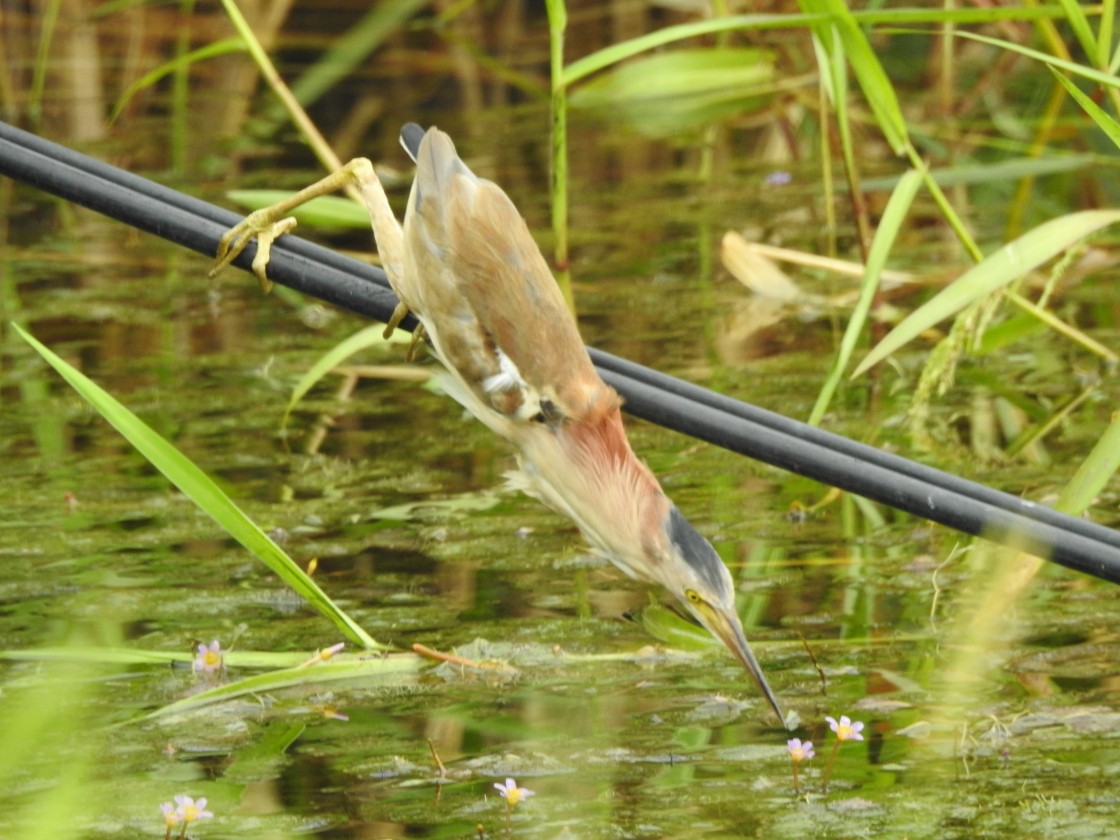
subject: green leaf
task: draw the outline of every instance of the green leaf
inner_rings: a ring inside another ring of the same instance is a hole
[[[1087,66],[1063,59],[1004,40],[993,38],[962,30],[954,30],[953,35],[1008,50],[1039,61],[1052,67],[1059,68],[1080,76],[1103,86],[1120,88],[1120,77],[1091,68]]]
[[[312,387],[340,363],[355,353],[372,346],[384,345],[387,341],[384,337],[384,326],[374,325],[363,329],[336,345],[320,358],[304,374],[297,383],[285,409],[281,425],[282,430],[286,428],[291,412]]]
[[[1078,516],[1091,505],[1096,497],[1101,493],[1120,467],[1120,413],[1114,413],[1110,424],[1089,455],[1063,490],[1055,506],[1058,510]]]
[[[565,69],[560,84],[566,88],[610,66],[648,51],[684,40],[728,32],[740,32],[776,29],[790,30],[825,21],[825,16],[812,14],[745,14],[719,17],[670,26],[607,47],[570,63]],[[1045,5],[1033,7],[988,5],[980,7],[878,8],[859,10],[851,14],[860,25],[887,24],[893,26],[953,23],[970,24],[992,23],[1005,20],[1024,22],[1063,17],[1063,11],[1055,6]]]
[[[139,91],[152,86],[165,76],[197,62],[245,50],[246,46],[240,38],[232,38],[208,44],[195,50],[182,55],[148,72],[130,84],[115,104],[109,118],[109,124],[114,123],[133,96]]]
[[[348,638],[367,648],[382,647],[324,593],[313,580],[242,511],[221,490],[208,476],[180,452],[105,391],[42,344],[18,325],[13,324],[14,329],[86,400],[173,484],[220,525],[226,531],[318,610],[334,622]]]
[[[940,321],[953,315],[978,299],[1002,288],[1029,271],[1034,269],[1085,237],[1108,225],[1120,222],[1120,210],[1096,210],[1073,213],[1045,223],[1005,246],[966,272],[929,301],[904,319],[869,353],[852,374],[852,378],[858,376]]]
[[[296,218],[298,223],[328,229],[369,229],[370,223],[368,211],[359,203],[350,199],[336,196],[320,196],[309,201],[295,209],[291,215]],[[227,193],[227,197],[233,202],[249,210],[262,209],[279,203],[292,195],[293,191],[273,190],[237,190]]]
[[[1055,156],[1012,158],[1004,160],[966,163],[929,170],[929,175],[937,186],[944,188],[952,186],[991,183],[1004,183],[1025,178],[1033,178],[1079,170],[1103,164],[1115,166],[1115,161],[1106,156],[1088,153]],[[865,179],[862,183],[863,191],[893,190],[898,182],[900,176],[891,175]]]
[[[1084,10],[1079,0],[1057,0],[1063,9],[1066,21],[1068,22],[1085,54],[1091,56],[1097,52],[1097,44]]]
[[[605,74],[575,92],[569,100],[573,107],[595,110],[609,114],[611,119],[628,122],[641,132],[651,136],[667,136],[683,131],[698,129],[729,115],[761,107],[772,90],[775,77],[773,54],[769,51],[747,48],[710,48],[706,49],[684,49],[640,58]]]
[[[832,41],[828,31],[834,28],[842,44],[843,50],[881,130],[896,154],[903,155],[909,141],[906,123],[894,89],[858,22],[842,0],[801,0],[802,10],[807,13],[828,15],[828,21],[813,23],[811,27],[823,46],[831,52]]]
[[[1097,124],[1115,145],[1120,149],[1120,124],[1110,115],[1101,108],[1072,82],[1051,66],[1050,70],[1082,108]]]
[[[707,650],[716,648],[720,645],[706,630],[686,620],[676,613],[656,603],[651,603],[642,610],[642,623],[647,632],[655,638],[671,647],[683,650]]]
[[[210,705],[250,694],[259,694],[297,686],[323,686],[340,681],[361,681],[364,686],[372,687],[378,682],[391,681],[395,684],[401,684],[405,678],[416,673],[423,663],[420,657],[414,654],[396,654],[388,656],[336,658],[308,667],[288,668],[250,676],[197,693],[152,712],[141,719],[151,719],[189,712]]]
[[[193,662],[194,654],[177,651],[161,651],[126,648],[64,646],[8,650],[0,651],[0,659],[20,661],[79,661],[93,663],[131,665],[159,664],[164,665],[173,662]],[[263,651],[223,650],[221,654],[225,665],[237,668],[276,668],[295,667],[310,658],[313,654],[305,651],[277,652]]]
[[[910,170],[901,178],[884,211],[870,250],[859,297],[845,330],[835,362],[814,406],[808,422],[812,425],[818,425],[826,410],[845,370],[854,354],[856,343],[863,332],[876,293],[879,287],[881,274],[923,179],[923,173],[917,170]]]

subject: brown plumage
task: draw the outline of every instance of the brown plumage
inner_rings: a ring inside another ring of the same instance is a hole
[[[632,577],[662,585],[744,664],[780,720],[782,711],[746,639],[736,609],[732,577],[710,544],[694,529],[664,493],[651,471],[633,454],[622,425],[619,395],[599,378],[546,263],[514,205],[497,184],[476,177],[460,159],[450,138],[435,128],[424,131],[412,123],[402,129],[402,142],[417,162],[417,171],[402,231],[368,159],[360,159],[275,206],[255,212],[223,237],[215,273],[230,262],[255,235],[259,244],[253,270],[267,290],[266,268],[271,241],[295,226],[287,214],[302,203],[347,184],[356,184],[369,213],[385,271],[402,304],[414,313],[447,372],[443,380],[448,392],[486,425],[516,448],[520,469],[510,476],[510,483],[573,520],[594,549]]]
[[[599,377],[548,267],[515,206],[497,184],[477,177],[460,159],[450,138],[438,130],[406,126],[401,138],[418,165],[404,223],[402,272],[390,279],[403,303],[416,315],[448,373],[448,391],[487,426],[516,446],[520,469],[510,476],[510,483],[573,520],[595,550],[633,577],[661,584],[737,656],[751,674],[780,719],[782,712],[745,638],[735,609],[733,580],[717,554],[672,504],[647,466],[634,455],[622,425],[619,395]]]

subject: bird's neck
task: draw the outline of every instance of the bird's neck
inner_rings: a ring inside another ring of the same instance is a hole
[[[634,453],[627,438],[616,399],[598,411],[589,412],[581,421],[565,425],[556,434],[563,459],[575,469],[556,471],[563,474],[550,480],[567,484],[567,499],[579,494],[586,500],[582,510],[572,515],[587,539],[633,577],[648,577],[640,572],[645,566],[629,556],[636,553],[647,554],[652,535],[658,534],[671,504],[651,471]]]

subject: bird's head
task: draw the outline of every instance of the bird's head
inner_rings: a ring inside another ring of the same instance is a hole
[[[748,671],[780,720],[784,722],[784,716],[777,700],[746,638],[736,609],[733,581],[727,568],[712,546],[685,518],[676,506],[670,502],[659,529],[647,543],[647,551],[653,554],[650,565],[656,577],[712,635],[724,644]]]

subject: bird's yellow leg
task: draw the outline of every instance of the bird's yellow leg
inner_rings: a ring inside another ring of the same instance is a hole
[[[391,285],[401,299],[386,327],[384,335],[387,339],[410,310],[401,292],[404,260],[403,231],[392,211],[383,188],[369,160],[365,158],[356,158],[347,163],[343,168],[273,205],[253,212],[221,238],[217,254],[218,262],[209,274],[214,277],[237,257],[255,236],[258,243],[252,269],[265,293],[269,292],[273,283],[266,277],[272,242],[295,228],[296,220],[288,215],[296,208],[313,199],[350,186],[357,187],[361,202],[370,216],[371,225],[382,263]],[[418,324],[408,351],[410,361],[424,335],[423,326]]]
[[[235,259],[253,238],[257,239],[259,249],[251,267],[265,292],[272,288],[266,274],[272,242],[295,228],[296,220],[289,215],[295,209],[313,199],[352,185],[358,187],[362,202],[370,216],[375,238],[391,281],[399,275],[403,251],[403,238],[399,224],[393,214],[383,189],[368,158],[356,158],[332,174],[269,207],[255,211],[222,236],[217,253],[217,263],[209,275],[215,276]]]
[[[410,363],[415,360],[416,351],[419,346],[420,342],[426,338],[426,330],[422,322],[418,322],[412,334],[411,340],[405,357],[406,361]]]
[[[385,327],[383,334],[384,339],[390,339],[396,329],[409,312],[409,308],[401,301],[396,307]]]
[[[403,319],[408,315],[410,310],[405,303],[399,302],[386,325],[383,335],[385,339],[391,338],[395,330]],[[414,361],[417,347],[426,336],[426,331],[422,322],[418,322],[414,330],[405,358],[408,363]]]

